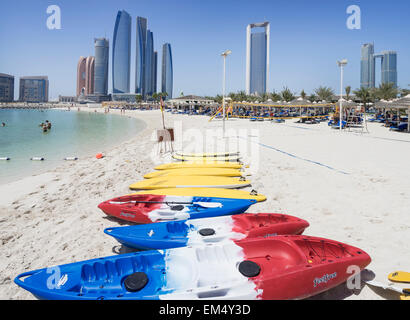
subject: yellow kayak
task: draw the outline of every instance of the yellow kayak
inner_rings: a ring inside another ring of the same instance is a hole
[[[177,160],[182,161],[199,161],[197,160],[207,163],[205,162],[212,161],[225,161],[225,162],[229,161],[233,161],[238,162],[240,158],[239,155],[226,156],[207,158],[203,158],[192,156],[182,156],[175,154],[173,154],[172,157]]]
[[[209,158],[219,157],[238,156],[239,154],[239,152],[226,152],[208,153],[194,153],[178,152],[179,151],[175,152],[176,155],[184,157],[190,157]]]
[[[183,169],[161,170],[152,172],[145,175],[144,176],[145,179],[149,179],[161,177],[176,176],[216,176],[237,177],[241,177],[244,173],[236,169],[214,168],[186,168],[188,169]]]
[[[250,181],[239,178],[227,177],[219,176],[171,176],[167,177],[162,177],[143,180],[130,185],[129,188],[132,189],[150,189],[173,188],[197,188],[201,187],[206,188],[237,188],[244,187],[250,185]]]
[[[228,198],[237,199],[252,199],[261,202],[266,200],[266,196],[253,192],[242,190],[229,189],[213,188],[169,188],[165,189],[158,189],[139,191],[134,194],[148,194],[159,195],[182,196],[212,197]]]
[[[160,165],[155,167],[156,170],[167,170],[176,169],[199,168],[216,168],[235,169],[239,169],[243,167],[243,165],[238,163],[231,162],[217,161],[190,161],[192,162],[186,161],[188,162],[174,162]]]
[[[401,282],[410,283],[410,273],[408,272],[401,271],[397,271],[392,273],[391,272],[388,276],[388,278],[390,281],[397,282]]]

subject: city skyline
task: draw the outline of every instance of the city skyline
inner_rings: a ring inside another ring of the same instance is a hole
[[[398,87],[408,88],[410,77],[406,71],[410,68],[410,46],[404,41],[397,30],[405,30],[410,25],[404,15],[410,4],[400,0],[394,8],[387,8],[379,1],[361,1],[362,30],[349,30],[346,26],[348,0],[335,4],[320,0],[316,6],[310,6],[302,1],[295,1],[290,4],[279,0],[275,5],[260,1],[243,4],[242,10],[233,18],[220,19],[219,5],[215,0],[204,4],[183,1],[171,4],[164,1],[159,1],[163,9],[161,13],[155,11],[153,5],[146,3],[135,4],[120,0],[114,4],[101,0],[101,9],[94,13],[90,21],[85,14],[94,8],[92,4],[82,3],[83,11],[74,10],[80,2],[74,1],[68,3],[56,1],[62,11],[62,30],[48,30],[45,25],[45,7],[25,0],[27,11],[21,12],[20,7],[11,3],[3,4],[1,24],[7,24],[8,32],[0,31],[8,45],[7,50],[0,52],[0,72],[13,75],[17,78],[24,75],[47,74],[50,80],[50,98],[55,99],[60,95],[75,95],[76,64],[79,56],[93,55],[91,42],[94,37],[105,35],[110,41],[117,11],[124,9],[133,17],[144,16],[148,18],[154,34],[154,48],[168,42],[173,44],[174,64],[179,66],[174,71],[174,96],[179,95],[181,91],[199,95],[214,95],[221,92],[222,64],[219,53],[231,48],[232,53],[227,60],[227,92],[245,90],[245,71],[246,43],[243,29],[250,23],[257,21],[271,21],[270,79],[267,90],[280,91],[285,85],[298,94],[303,88],[307,93],[321,85],[331,86],[335,92],[339,91],[339,77],[336,60],[346,58],[349,62],[345,71],[345,83],[355,89],[360,86],[360,45],[374,41],[379,48],[386,48],[396,51],[400,56],[398,75]],[[163,12],[171,14],[175,19],[163,19]],[[30,57],[24,56],[24,49],[30,46]],[[225,1],[221,8],[228,8],[234,3]],[[376,70],[376,79],[381,79],[380,70]],[[133,39],[131,56],[136,51]],[[135,87],[134,77],[131,77],[131,88]],[[381,27],[380,21],[391,21]],[[131,70],[135,69],[135,60],[132,60]],[[110,76],[110,93],[112,80]],[[21,23],[28,28],[20,27]],[[280,17],[275,16],[280,11]],[[221,28],[224,32],[218,33]]]

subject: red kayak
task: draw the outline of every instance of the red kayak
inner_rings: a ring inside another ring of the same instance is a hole
[[[148,223],[166,221],[203,218],[237,214],[242,213],[248,209],[250,205],[256,203],[256,200],[246,199],[234,199],[210,197],[180,196],[157,195],[143,194],[135,194],[115,198],[101,203],[98,207],[106,214],[127,221],[138,223]]]
[[[259,238],[235,241],[236,245],[243,249],[243,261],[239,266],[239,272],[253,282],[258,293],[257,298],[270,300],[283,299],[303,299],[323,292],[345,282],[353,274],[348,272],[349,267],[356,266],[362,271],[371,261],[370,256],[361,249],[336,241],[322,238],[296,235],[283,235],[261,240]]]

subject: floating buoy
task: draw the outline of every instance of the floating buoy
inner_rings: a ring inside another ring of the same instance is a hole
[[[35,161],[43,161],[46,159],[42,157],[33,157],[31,158],[30,159],[30,160]]]
[[[78,160],[78,157],[67,157],[65,158],[64,159],[64,160],[69,161],[74,161]]]
[[[6,160],[6,161],[11,159],[8,157],[0,157],[0,160]]]
[[[96,156],[97,159],[100,159],[104,157],[102,153],[98,153]]]

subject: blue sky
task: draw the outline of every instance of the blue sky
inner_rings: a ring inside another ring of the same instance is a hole
[[[181,94],[215,95],[222,92],[222,60],[220,53],[230,48],[232,52],[227,61],[227,92],[245,90],[246,25],[250,23],[267,21],[271,23],[270,69],[269,90],[279,91],[286,85],[298,94],[303,89],[309,93],[321,85],[331,86],[338,94],[340,74],[335,61],[344,57],[350,61],[345,70],[345,84],[357,88],[360,84],[360,45],[367,42],[374,42],[376,52],[395,49],[398,53],[398,82],[400,87],[407,88],[410,83],[410,42],[408,38],[410,23],[408,16],[410,5],[409,0],[365,0],[361,1],[345,0],[192,0],[115,0],[54,0],[50,1],[36,0],[2,0],[0,6],[0,72],[16,75],[15,85],[18,89],[18,77],[26,75],[48,75],[50,82],[50,98],[57,98],[59,94],[74,95],[76,86],[76,68],[79,56],[94,55],[93,38],[105,36],[111,40],[117,11],[124,9],[133,16],[132,41],[131,87],[134,88],[135,59],[135,16],[147,17],[149,27],[154,33],[154,43],[161,62],[162,43],[171,42],[173,54],[174,76],[174,96]],[[46,26],[47,15],[46,8],[54,4],[61,7],[62,30],[48,30]],[[351,30],[346,27],[347,14],[345,9],[350,5],[358,5],[361,9],[361,30]],[[380,82],[380,67],[378,62],[376,82]],[[161,68],[159,63],[158,84],[160,89]],[[112,86],[110,76],[109,85],[110,91]]]

